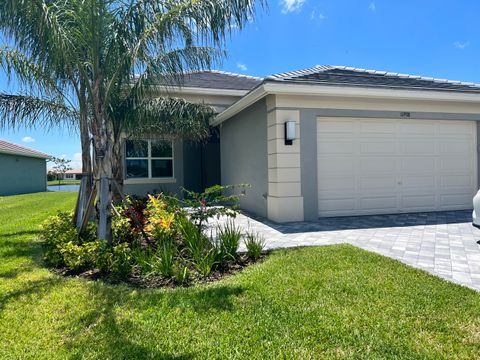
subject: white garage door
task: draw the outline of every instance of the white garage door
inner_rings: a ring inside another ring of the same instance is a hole
[[[472,121],[402,120],[380,119],[333,118],[317,118],[318,184],[318,198],[319,216],[333,216],[464,209],[470,209],[477,184],[476,173],[476,124]]]

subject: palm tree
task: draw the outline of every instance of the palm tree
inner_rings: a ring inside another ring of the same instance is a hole
[[[93,145],[93,176],[97,184],[98,238],[111,240],[110,209],[112,199],[111,180],[121,169],[119,138],[121,133],[132,128],[155,130],[165,136],[192,136],[197,139],[208,135],[208,120],[212,115],[212,110],[205,106],[191,104],[168,96],[169,87],[181,85],[182,76],[187,71],[209,68],[224,55],[222,51],[228,34],[235,28],[242,28],[254,16],[256,8],[255,0],[68,0],[3,0],[0,4],[0,31],[15,44],[15,50],[7,49],[0,53],[0,63],[8,73],[18,77],[27,87],[27,93],[10,98],[4,94],[0,101],[0,111],[4,116],[5,125],[38,124],[37,119],[43,119],[43,123],[64,124],[74,120],[80,130],[82,141],[82,153],[86,160],[90,153],[90,139]],[[163,97],[151,98],[160,84],[164,88]]]

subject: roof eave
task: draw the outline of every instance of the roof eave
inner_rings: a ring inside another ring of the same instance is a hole
[[[211,124],[213,127],[218,125],[269,94],[282,95],[319,96],[368,98],[387,99],[445,101],[472,102],[480,103],[480,93],[454,91],[450,90],[430,90],[415,89],[385,88],[358,86],[348,86],[309,84],[290,83],[282,81],[266,81],[247,94],[215,117]]]
[[[13,155],[17,156],[30,157],[37,158],[46,159],[50,158],[50,156],[46,154],[31,154],[21,153],[13,151],[10,151],[2,149],[0,151],[1,154]]]
[[[230,89],[214,88],[189,87],[177,87],[179,86],[171,87],[157,86],[154,88],[160,92],[175,94],[182,94],[205,95],[213,95],[236,96],[243,96],[247,94],[249,90]]]

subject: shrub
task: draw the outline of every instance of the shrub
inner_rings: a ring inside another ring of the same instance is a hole
[[[64,264],[70,269],[76,271],[94,267],[95,266],[99,251],[102,245],[100,241],[91,241],[93,242],[88,242],[78,245],[71,242],[66,243],[60,248],[60,252],[62,255]]]
[[[170,237],[174,237],[177,231],[177,213],[180,213],[179,208],[175,207],[172,203],[165,200],[164,196],[161,194],[157,196],[149,195],[146,209],[147,219],[145,229],[146,233],[150,235],[157,240],[162,239],[167,236]]]
[[[244,242],[247,250],[247,256],[254,260],[258,259],[260,257],[265,246],[265,241],[263,237],[261,235],[253,233],[247,233],[245,236]]]
[[[105,246],[99,253],[97,259],[97,264],[98,268],[107,273],[120,277],[124,277],[130,274],[132,270],[133,264],[133,258],[131,249],[127,243],[122,243],[112,247]]]
[[[45,257],[46,261],[51,265],[57,267],[66,265],[65,264],[61,251],[64,246],[69,243],[76,244],[80,242],[77,232],[72,222],[73,214],[72,212],[58,212],[56,216],[50,216],[42,225],[41,236],[46,250]]]
[[[242,235],[241,230],[237,227],[232,218],[222,227],[221,225],[217,229],[217,243],[222,256],[222,261],[235,260],[237,256],[238,249]]]
[[[73,212],[59,212],[57,215],[49,217],[41,226],[41,236],[45,250],[45,259],[48,264],[56,267],[65,266],[70,267],[66,262],[65,257],[69,257],[67,261],[71,264],[78,264],[80,260],[74,260],[75,257],[80,256],[80,253],[87,252],[88,249],[77,249],[73,246],[81,246],[82,244],[91,242],[95,240],[95,224],[90,223],[82,236],[78,236],[77,231],[72,221],[73,216]],[[75,265],[72,270],[78,269],[81,265]],[[84,263],[89,263],[88,259],[85,259]]]
[[[131,226],[131,221],[128,217],[122,216],[112,216],[112,234],[113,242],[117,244],[123,242],[133,243],[138,235]]]

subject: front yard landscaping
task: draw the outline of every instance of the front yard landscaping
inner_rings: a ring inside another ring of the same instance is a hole
[[[45,267],[42,247],[39,240],[40,224],[57,210],[68,211],[74,207],[76,193],[53,192],[0,198],[0,358],[62,359],[69,358],[95,359],[146,358],[172,359],[207,358],[346,358],[471,359],[480,357],[480,295],[474,291],[447,282],[389,259],[346,245],[274,251],[264,260],[218,282],[171,289],[143,289],[71,277],[62,277],[54,274]]]

